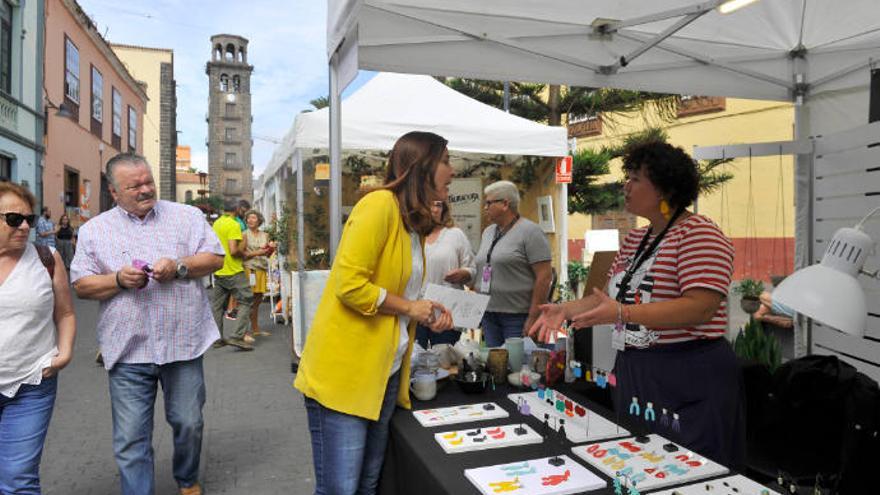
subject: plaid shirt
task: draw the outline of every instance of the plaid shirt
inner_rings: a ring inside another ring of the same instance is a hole
[[[162,364],[193,359],[203,354],[220,335],[212,315],[206,292],[201,279],[175,280],[161,284],[151,279],[145,288],[123,290],[113,297],[101,302],[97,330],[98,342],[107,370],[111,369],[117,362]],[[71,265],[71,282],[88,276],[116,272],[136,259],[152,264],[161,258],[179,259],[201,253],[225,254],[218,239],[200,211],[194,207],[160,200],[149,214],[140,219],[117,206],[83,224],[80,229],[77,250]]]

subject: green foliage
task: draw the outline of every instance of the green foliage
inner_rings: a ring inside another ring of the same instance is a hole
[[[779,341],[772,335],[765,333],[762,324],[750,317],[749,322],[741,329],[734,342],[734,348],[735,352],[741,359],[752,360],[765,365],[770,369],[771,373],[775,371],[781,364],[781,347]]]
[[[185,202],[186,204],[194,206],[202,210],[205,214],[218,213],[222,212],[223,208],[223,199],[218,196],[207,196],[203,197],[197,197]]]
[[[748,278],[742,280],[733,288],[733,292],[739,295],[743,298],[754,299],[758,299],[765,289],[762,281]]]
[[[285,204],[282,208],[281,215],[266,228],[270,240],[276,242],[279,254],[286,256],[290,251],[290,246],[296,239],[296,231],[292,227],[292,213],[289,207]]]
[[[573,283],[577,284],[586,280],[590,272],[590,268],[586,266],[580,261],[575,260],[568,262],[568,280]]]
[[[329,106],[329,96],[323,96],[310,100],[309,103],[317,110],[322,109]],[[312,111],[310,108],[307,112],[308,111]]]

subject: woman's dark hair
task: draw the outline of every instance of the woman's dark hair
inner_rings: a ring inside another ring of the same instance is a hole
[[[447,149],[447,140],[436,134],[428,132],[414,131],[406,134],[397,140],[390,154],[383,188],[392,191],[398,198],[400,211],[408,230],[424,235],[429,235],[435,225],[430,210],[433,193],[437,188],[434,179],[437,164],[444,159]]]
[[[70,226],[70,221],[69,216],[65,213],[64,215],[63,213],[59,219],[59,225],[61,225],[66,218],[67,222],[67,225]]]
[[[699,176],[696,162],[682,149],[661,141],[652,141],[635,145],[627,149],[623,157],[623,171],[632,172],[643,168],[648,178],[651,182],[667,200],[673,209],[685,208],[691,205],[697,198],[699,191]]]

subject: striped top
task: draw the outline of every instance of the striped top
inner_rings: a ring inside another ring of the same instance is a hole
[[[163,364],[191,360],[202,355],[220,335],[210,309],[207,294],[201,279],[172,280],[161,284],[151,279],[144,289],[127,289],[100,303],[97,331],[98,342],[108,371],[118,362]],[[161,258],[180,259],[199,253],[225,254],[219,241],[201,211],[191,206],[160,200],[142,220],[117,206],[80,226],[77,250],[71,265],[71,281],[75,282],[84,277],[115,272],[137,259],[152,264]]]
[[[698,288],[708,289],[727,295],[733,271],[734,250],[732,243],[712,220],[701,215],[691,215],[669,229],[653,257],[645,262],[634,275],[624,300],[626,304],[640,304],[677,299],[687,290]],[[644,345],[636,345],[627,335],[627,346],[644,347],[656,344],[670,344],[705,338],[717,338],[725,335],[728,317],[726,297],[710,321],[695,327],[645,329],[637,325],[627,325],[627,332],[641,332],[651,334]],[[612,297],[616,296],[622,276],[633,261],[633,256],[649,227],[632,229],[625,238],[609,272],[609,292]]]

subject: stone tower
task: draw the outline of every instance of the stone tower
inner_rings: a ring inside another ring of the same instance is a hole
[[[209,78],[208,142],[208,161],[211,195],[229,199],[245,199],[252,202],[253,198],[252,178],[253,174],[251,123],[252,125],[250,79],[253,68],[247,61],[248,40],[237,35],[219,34],[211,37],[212,55],[206,66],[206,72]]]

